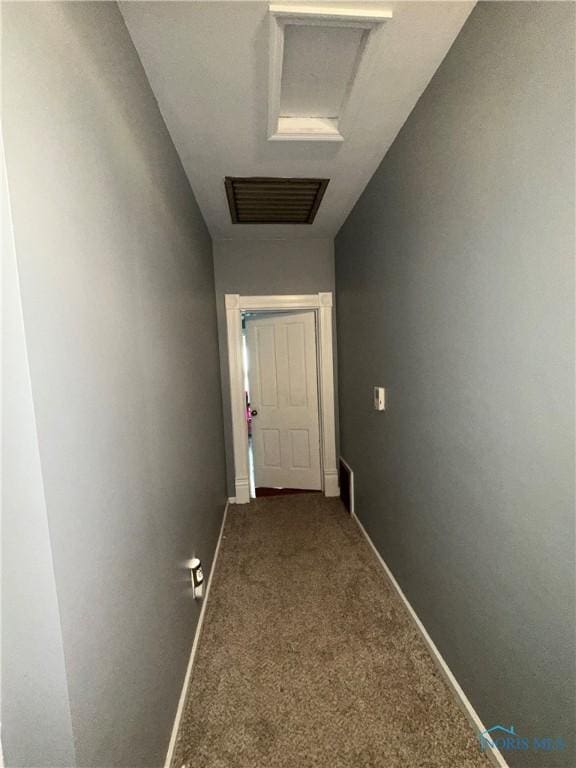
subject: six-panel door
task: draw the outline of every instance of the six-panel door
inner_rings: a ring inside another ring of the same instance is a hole
[[[311,312],[269,314],[247,318],[248,373],[251,407],[256,413],[252,419],[255,483],[256,487],[278,487],[317,490],[321,488],[316,338],[315,313]]]

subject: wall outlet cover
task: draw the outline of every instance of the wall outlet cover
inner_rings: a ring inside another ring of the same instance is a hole
[[[384,387],[375,386],[373,394],[374,396],[374,409],[378,411],[384,411],[386,406],[386,391]]]

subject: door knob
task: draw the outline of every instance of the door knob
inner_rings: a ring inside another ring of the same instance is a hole
[[[252,409],[250,412],[253,417],[257,416],[258,415],[258,411],[256,409]]]

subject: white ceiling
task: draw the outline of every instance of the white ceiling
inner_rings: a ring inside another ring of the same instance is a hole
[[[212,236],[216,238],[278,238],[335,236],[453,42],[475,2],[414,2],[407,0],[388,3],[345,3],[346,7],[376,6],[393,10],[393,18],[380,26],[370,61],[363,62],[348,102],[344,142],[267,141],[269,40],[268,2],[193,0],[183,2],[126,0],[119,5]],[[313,225],[232,225],[224,187],[224,176],[271,176],[331,178]]]

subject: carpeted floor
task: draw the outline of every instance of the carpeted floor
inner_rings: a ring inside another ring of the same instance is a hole
[[[249,505],[230,507],[191,681],[192,698],[186,704],[174,756],[173,768],[357,768],[484,768],[488,766],[469,725],[439,675],[428,652],[364,538],[339,501],[316,495],[295,495],[257,499]]]

